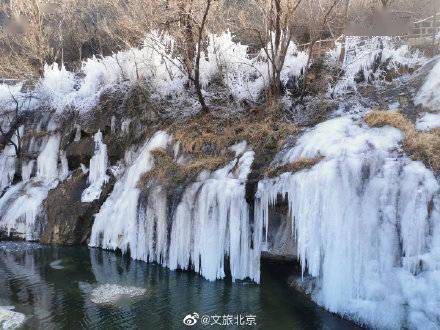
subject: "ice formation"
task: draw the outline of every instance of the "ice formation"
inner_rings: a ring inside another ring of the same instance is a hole
[[[7,330],[12,329],[16,329],[21,327],[25,321],[26,318],[24,314],[17,312],[13,311],[14,307],[8,306],[0,306],[0,327],[3,329]]]
[[[397,151],[402,135],[398,130],[388,127],[371,129],[364,127],[347,117],[343,117],[324,122],[302,136],[295,147],[279,157],[281,163],[289,162],[305,157],[325,156],[323,160],[311,169],[293,173],[285,173],[274,179],[259,182],[256,203],[256,225],[263,233],[270,226],[268,215],[269,207],[275,204],[279,194],[288,199],[289,211],[303,273],[314,277],[316,285],[311,293],[314,300],[327,309],[373,327],[396,328],[402,327],[426,329],[436,328],[440,315],[439,309],[440,297],[432,291],[440,285],[438,271],[440,264],[440,206],[439,185],[432,172],[421,163],[409,160]]]
[[[240,154],[226,166],[211,173],[207,172],[200,173],[198,180],[185,189],[174,214],[168,214],[167,197],[161,186],[151,186],[146,200],[139,204],[140,191],[136,186],[141,175],[152,168],[154,162],[149,152],[158,147],[166,147],[170,142],[170,137],[159,131],[144,147],[121,180],[116,183],[114,190],[97,215],[92,230],[90,245],[110,249],[120,249],[124,252],[129,251],[132,258],[148,261],[155,261],[173,269],[193,269],[209,280],[214,280],[225,276],[224,258],[228,255],[232,279],[244,279],[248,277],[259,282],[259,251],[257,247],[251,248],[252,236],[248,206],[245,197],[245,182],[253,160],[254,152],[243,148],[243,144],[235,148]]]
[[[75,133],[74,142],[79,142],[81,138],[81,126],[77,124],[75,126]],[[114,118],[113,116],[112,118]]]
[[[41,145],[40,152],[36,162],[37,169],[35,177],[30,178],[30,174],[31,170],[24,166],[23,180],[8,188],[4,194],[0,199],[0,228],[6,231],[9,236],[12,233],[28,240],[34,240],[38,239],[40,231],[40,224],[37,220],[42,210],[42,203],[46,198],[49,190],[55,187],[60,179],[66,176],[67,164],[63,158],[59,151],[60,137],[58,133],[52,132],[45,139]],[[32,162],[28,163],[33,166]],[[31,144],[30,148],[34,147]]]
[[[43,101],[58,111],[63,111],[66,105],[70,104],[73,100],[76,89],[75,90],[76,81],[74,73],[69,71],[62,65],[60,66],[56,63],[44,66],[44,77],[38,83],[35,90]]]
[[[142,176],[154,167],[153,149],[171,147],[172,138],[164,132],[158,132],[136,152],[131,148],[125,152],[125,165],[111,168],[117,179],[113,190],[96,215],[89,246],[128,252],[133,258],[159,263],[172,269],[192,269],[209,280],[223,278],[228,267],[234,280],[249,278],[258,283],[260,279],[260,250],[266,247],[269,222],[269,209],[281,195],[288,199],[290,216],[298,254],[304,275],[314,278],[313,299],[325,308],[374,327],[436,328],[440,316],[440,297],[434,289],[440,287],[440,209],[439,184],[431,171],[401,154],[400,144],[404,134],[393,127],[369,128],[347,115],[320,124],[300,137],[295,146],[280,153],[274,162],[282,164],[305,158],[324,157],[314,168],[261,181],[258,186],[253,217],[245,197],[245,185],[255,155],[244,142],[232,147],[236,157],[224,167],[212,172],[202,171],[194,182],[184,188],[175,205],[169,205],[169,197],[163,187],[152,182],[142,192],[138,185]],[[148,83],[153,97],[170,99],[189,98],[185,86],[188,79],[172,56],[174,40],[154,32],[146,36],[144,47],[119,52],[108,57],[87,59],[82,66],[82,75],[78,76],[57,65],[45,66],[44,76],[36,86],[39,100],[61,112],[69,105],[85,111],[92,108],[105,90],[116,86],[124,88],[140,80]],[[31,153],[38,152],[38,158],[22,164],[22,181],[11,186],[16,169],[15,151],[8,145],[0,154],[0,216],[0,228],[30,240],[38,239],[42,204],[50,189],[69,176],[66,154],[59,150],[61,136],[53,130],[39,143],[30,142]],[[201,62],[203,91],[208,98],[211,82],[219,76],[234,99],[256,99],[268,82],[267,61],[263,53],[253,57],[249,55],[247,46],[236,43],[229,32],[211,36]],[[347,36],[342,79],[335,85],[334,92],[340,95],[356,89],[360,72],[366,81],[380,79],[385,65],[391,70],[406,66],[414,68],[426,61],[419,54],[410,52],[406,46],[397,46],[392,38],[377,37],[365,39]],[[95,136],[95,152],[88,169],[81,163],[83,173],[88,173],[89,187],[82,193],[82,201],[91,201],[100,197],[102,185],[108,180],[107,148],[99,131]],[[436,63],[414,101],[436,111],[440,105],[439,90],[440,63]],[[285,84],[290,77],[300,75],[308,59],[292,43],[280,78]],[[0,106],[12,110],[11,95],[23,101],[29,96],[22,91],[22,83],[14,86],[0,85]],[[438,127],[438,114],[426,113],[416,121],[419,131]],[[124,293],[124,289],[109,286],[95,293],[100,298],[103,292]],[[129,133],[130,118],[121,122],[121,133]],[[81,126],[76,126],[75,142],[81,140]],[[341,44],[332,53],[333,61],[340,56]],[[111,131],[116,132],[116,117],[112,118]]]
[[[159,131],[149,140],[143,146],[130,166],[125,172],[121,179],[117,181],[112,192],[102,206],[94,221],[90,241],[91,246],[101,247],[114,250],[119,249],[126,253],[129,249],[135,259],[139,254],[137,247],[138,225],[137,213],[138,209],[138,201],[140,190],[137,186],[138,182],[142,175],[150,170],[154,165],[154,160],[151,151],[160,148],[166,148],[171,142],[171,137],[164,132]],[[143,248],[139,246],[139,250]]]
[[[337,82],[333,90],[334,94],[341,94],[350,91],[357,91],[357,80],[361,75],[365,81],[371,82],[378,79],[384,72],[384,64],[387,70],[397,70],[401,67],[415,68],[427,61],[420,53],[411,51],[407,45],[399,45],[399,38],[383,37],[355,37],[347,36],[345,39],[345,52],[342,67],[344,74]],[[336,44],[336,50],[329,52],[332,63],[339,57],[341,49],[341,44]]]
[[[234,41],[234,36],[228,31],[222,34],[209,36],[209,43],[206,53],[202,56],[201,69],[202,74],[201,78],[202,84],[206,87],[213,79],[216,75],[220,74],[231,95],[237,100],[248,99],[255,101],[258,97],[269,81],[269,74],[268,69],[272,68],[266,64],[270,61],[265,53],[262,49],[257,56],[249,56],[248,46]],[[307,62],[307,52],[299,51],[294,43],[291,42],[287,51],[284,65],[281,72],[281,80],[285,85],[290,77],[300,76]],[[270,52],[271,42],[267,46]]]
[[[416,129],[422,131],[427,131],[440,127],[440,112],[438,113],[422,113],[419,117],[416,122]]]
[[[62,259],[58,259],[54,261],[49,264],[49,265],[52,269],[59,270],[66,268],[62,265],[63,261]]]
[[[122,286],[114,284],[103,284],[93,290],[91,294],[91,301],[96,304],[115,304],[121,299],[125,297],[132,298],[141,296],[146,293],[146,289],[142,288],[127,286]]]
[[[437,60],[437,62],[431,70],[424,83],[415,98],[415,104],[421,104],[424,106],[433,110],[440,110],[440,60]]]
[[[225,167],[212,173],[201,173],[198,181],[187,187],[175,212],[171,229],[168,262],[166,263],[170,269],[193,269],[209,280],[219,279],[225,276],[224,256],[229,256],[229,263],[232,279],[239,279],[249,278],[259,283],[259,253],[258,246],[251,247],[252,238],[248,206],[245,197],[245,182],[249,173],[254,155],[254,151],[247,151],[234,160]]]
[[[34,91],[38,98],[32,98],[30,94],[21,91],[23,83],[12,86],[0,84],[0,105],[7,110],[15,106],[11,94],[17,99],[28,102],[27,107],[33,110],[39,106],[48,106],[61,112],[67,108],[73,107],[83,112],[91,109],[97,104],[102,93],[113,88],[126,89],[137,83],[143,83],[149,88],[152,98],[165,99],[179,104],[192,98],[186,89],[188,78],[180,60],[174,57],[174,40],[168,35],[163,35],[155,30],[146,35],[143,45],[139,48],[132,48],[101,58],[89,58],[82,63],[81,74],[77,75],[56,63],[44,66],[44,75],[38,82]],[[268,61],[264,51],[260,51],[257,56],[250,55],[247,46],[235,41],[233,36],[229,31],[219,35],[209,34],[207,48],[202,57],[201,66],[201,80],[205,97],[210,98],[209,84],[220,76],[229,93],[236,102],[247,98],[254,101],[269,82]],[[281,79],[285,84],[291,76],[299,76],[307,61],[307,53],[298,51],[292,41],[288,49],[284,66],[281,72]],[[198,102],[192,97],[193,103]],[[81,136],[77,134],[76,139]]]
[[[0,195],[4,190],[6,188],[11,184],[15,174],[16,158],[16,152],[14,146],[10,144],[4,147],[0,154]],[[16,135],[13,136],[14,143],[17,143]]]
[[[94,137],[95,147],[95,151],[94,156],[90,159],[89,174],[88,179],[89,187],[83,191],[81,198],[81,202],[90,202],[100,197],[101,193],[102,186],[107,182],[109,178],[107,174],[106,175],[108,164],[107,145],[103,143],[103,138],[102,134],[99,130]]]

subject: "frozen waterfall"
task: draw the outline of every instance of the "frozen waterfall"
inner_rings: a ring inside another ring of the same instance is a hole
[[[42,203],[46,198],[49,190],[56,186],[60,177],[66,177],[66,163],[59,153],[60,137],[58,133],[52,133],[43,141],[37,161],[36,177],[30,178],[31,169],[27,167],[33,166],[34,162],[32,161],[23,166],[23,180],[9,188],[0,199],[0,229],[5,230],[8,236],[12,233],[28,240],[35,240],[39,238],[41,224],[37,220],[42,210]]]
[[[302,136],[295,147],[280,155],[277,160],[284,164],[304,157],[325,156],[324,160],[311,169],[293,173],[285,173],[274,179],[267,179],[259,183],[256,201],[256,222],[262,232],[269,226],[268,211],[280,195],[288,199],[289,211],[303,273],[315,278],[315,286],[311,293],[314,300],[329,310],[375,327],[397,328],[402,327],[430,329],[435,328],[440,318],[440,297],[435,290],[440,287],[440,216],[439,185],[432,172],[419,162],[412,161],[398,152],[398,145],[402,135],[398,130],[390,127],[367,129],[346,116],[324,122]]]
[[[102,186],[107,182],[109,178],[106,173],[108,164],[107,145],[103,143],[103,138],[102,134],[99,130],[94,136],[95,148],[94,156],[90,160],[90,164],[88,180],[89,186],[86,190],[83,191],[81,198],[81,202],[90,202],[100,198]]]
[[[201,173],[198,181],[186,188],[174,216],[170,236],[169,256],[168,265],[170,269],[193,269],[209,280],[219,279],[225,276],[224,256],[229,256],[229,265],[233,280],[249,278],[259,283],[259,250],[251,247],[252,234],[249,219],[249,211],[245,196],[245,184],[254,156],[254,151],[245,151],[240,157],[235,159],[225,167],[211,173]]]
[[[15,174],[16,158],[16,151],[13,144],[8,144],[3,149],[0,154],[0,195],[12,182]],[[13,143],[17,144],[17,138],[15,133],[12,139]],[[22,131],[20,133],[22,134],[23,129],[22,127],[18,130]]]
[[[164,132],[159,131],[149,140],[145,143],[132,163],[126,171],[121,179],[117,181],[112,192],[102,206],[99,212],[95,217],[90,240],[90,246],[101,247],[108,249],[120,249],[124,252],[130,251],[133,257],[136,258],[140,255],[137,245],[138,207],[138,201],[140,190],[137,186],[138,182],[142,175],[154,167],[154,160],[151,151],[160,148],[166,148],[171,142],[171,137]],[[139,246],[139,251],[143,248]]]
[[[153,149],[168,147],[172,139],[163,132],[158,132],[144,146],[136,159],[128,169],[122,179],[116,183],[114,190],[97,215],[92,230],[90,245],[110,249],[120,249],[124,252],[130,251],[131,257],[151,262],[155,261],[173,269],[193,269],[209,280],[214,280],[225,276],[225,256],[229,256],[229,266],[233,279],[244,279],[248,277],[259,282],[259,249],[250,247],[252,237],[248,206],[245,197],[245,184],[255,152],[246,149],[236,151],[237,157],[224,167],[213,172],[203,171],[195,182],[186,187],[174,213],[170,216],[166,193],[161,186],[149,186],[147,199],[139,203],[140,190],[136,186],[142,174],[153,168],[153,159],[150,153]]]

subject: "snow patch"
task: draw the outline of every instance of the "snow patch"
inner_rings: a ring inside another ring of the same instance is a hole
[[[440,113],[426,113],[426,112],[421,114],[421,116],[417,119],[416,124],[416,129],[422,131],[427,131],[440,127]]]
[[[20,327],[24,324],[26,318],[24,314],[13,311],[14,307],[12,306],[0,306],[0,327],[5,330],[14,329],[16,329]]]

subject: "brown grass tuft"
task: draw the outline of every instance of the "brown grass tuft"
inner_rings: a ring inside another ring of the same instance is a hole
[[[440,130],[435,131],[427,132],[418,132],[415,134],[406,136],[404,143],[404,147],[414,160],[420,160],[437,172],[440,171]]]
[[[415,128],[413,124],[405,116],[398,112],[384,111],[372,111],[366,115],[364,119],[367,124],[371,127],[382,127],[388,125],[400,129],[403,133],[408,134],[412,134],[415,132]]]
[[[284,121],[275,114],[256,110],[244,116],[243,115],[232,118],[217,118],[212,114],[194,117],[189,119],[183,123],[178,123],[169,127],[176,140],[181,142],[181,146],[185,152],[193,154],[218,154],[227,147],[241,141],[245,140],[252,146],[254,150],[260,150],[263,148],[276,149],[284,144],[286,138],[290,135],[296,135],[300,130],[294,125]]]
[[[152,152],[155,159],[155,167],[143,176],[139,182],[139,187],[145,186],[150,180],[155,179],[165,186],[170,187],[189,182],[196,179],[197,175],[203,170],[213,171],[224,166],[234,158],[233,153],[227,151],[227,147],[244,140],[252,146],[253,150],[257,153],[254,165],[262,171],[268,162],[266,158],[259,160],[258,156],[270,157],[283,146],[288,136],[299,134],[299,129],[294,125],[287,122],[280,116],[280,112],[261,109],[255,109],[244,115],[239,113],[235,116],[230,115],[223,117],[213,113],[204,114],[189,118],[182,122],[173,122],[167,129],[180,144],[181,151],[190,157],[190,161],[183,165],[174,163],[171,150],[156,150]]]
[[[296,172],[300,171],[304,169],[309,169],[322,160],[324,157],[320,156],[319,157],[311,158],[302,158],[290,163],[275,167],[270,168],[266,171],[265,175],[270,178],[275,177],[283,173],[288,172]]]
[[[213,171],[222,167],[226,165],[231,159],[226,156],[210,156],[202,158],[197,158],[191,161],[184,165],[179,166],[180,174],[179,172],[181,178],[186,179],[191,178],[195,178],[202,170],[206,170]]]
[[[402,114],[397,112],[378,111],[374,111],[367,114],[364,119],[367,124],[372,127],[381,127],[387,125],[389,125],[399,129],[404,133],[405,137],[403,144],[405,150],[413,160],[420,160],[435,171],[440,171],[440,129],[434,129],[428,132],[418,132],[415,128],[414,124],[410,121]]]
[[[219,156],[209,156],[192,159],[187,163],[182,165],[175,163],[171,151],[160,149],[156,149],[151,152],[154,158],[155,164],[153,169],[143,175],[139,181],[138,186],[140,188],[145,187],[148,183],[150,181],[154,179],[163,186],[167,188],[188,182],[193,181],[202,170],[207,170],[212,171],[224,166],[231,160],[227,155]]]

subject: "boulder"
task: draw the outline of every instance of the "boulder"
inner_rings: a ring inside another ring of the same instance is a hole
[[[86,243],[89,238],[94,219],[94,214],[98,212],[101,206],[111,191],[115,181],[113,177],[103,187],[100,198],[90,203],[85,203],[81,202],[81,194],[87,186],[87,176],[82,173],[81,170],[75,170],[69,179],[61,183],[54,189],[50,191],[44,205],[46,220],[40,239],[41,243],[46,243],[69,244],[67,245]]]

